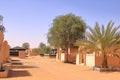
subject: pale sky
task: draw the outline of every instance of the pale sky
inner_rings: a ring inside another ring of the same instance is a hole
[[[5,35],[5,39],[8,41],[9,45],[13,47],[17,46],[21,46],[24,42],[28,42],[32,48],[34,47],[38,47],[39,43],[42,42],[47,43],[47,37],[46,35],[48,31],[51,26],[52,22],[55,17],[59,15],[63,15],[68,13],[72,13],[76,15],[77,16],[81,16],[82,18],[87,24],[88,25],[92,27],[94,26],[95,22],[97,22],[104,25],[110,21],[111,20],[118,26],[120,23],[120,0],[0,0],[0,16],[1,14],[4,18],[4,25],[6,29]]]

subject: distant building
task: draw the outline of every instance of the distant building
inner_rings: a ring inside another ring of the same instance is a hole
[[[19,51],[25,51],[27,49],[17,46],[10,49],[10,55],[13,56],[19,56]]]

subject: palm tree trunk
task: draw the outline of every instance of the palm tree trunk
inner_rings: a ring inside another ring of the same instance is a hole
[[[107,56],[108,55],[104,54],[102,56],[102,63],[101,67],[103,68],[107,68],[108,66],[107,60]]]

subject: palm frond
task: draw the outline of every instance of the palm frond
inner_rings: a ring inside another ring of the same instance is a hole
[[[111,21],[110,21],[107,26],[105,30],[105,28],[103,24],[101,28],[100,27],[98,23],[95,24],[94,28],[88,27],[89,31],[89,32],[86,33],[87,39],[88,40],[81,40],[76,42],[76,44],[80,46],[84,46],[89,49],[94,50],[105,50],[102,52],[105,52],[108,48],[115,47],[112,49],[118,49],[116,50],[120,49],[120,47],[117,46],[120,45],[120,31],[119,30],[120,26],[116,27],[112,27],[114,26],[114,23]]]

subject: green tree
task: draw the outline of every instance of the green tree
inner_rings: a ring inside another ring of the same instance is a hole
[[[0,30],[3,34],[5,31],[5,27],[3,25],[3,17],[4,16],[0,15]]]
[[[39,45],[39,48],[43,48],[46,47],[46,43],[45,45],[42,41]]]
[[[78,40],[82,38],[82,39],[84,38],[84,34],[86,29],[86,24],[82,19],[82,18],[78,16],[74,16],[76,15],[69,13],[71,14],[69,14],[58,16],[53,20],[53,22],[52,26],[49,30],[47,38],[48,36],[48,42],[51,46],[64,48],[68,49],[68,53],[70,53],[69,50],[70,52],[70,47],[72,47],[76,40]]]
[[[47,54],[51,54],[51,47],[50,46],[46,46],[44,49],[45,53]]]
[[[42,42],[40,43],[38,48],[34,49],[35,53],[40,54],[50,54],[51,52],[51,47],[47,45]]]
[[[22,47],[26,49],[29,49],[30,48],[30,44],[26,42],[22,44]]]
[[[35,54],[40,54],[40,49],[39,48],[35,48],[34,50],[33,48],[33,52],[37,53]]]
[[[46,46],[47,45],[41,42],[39,45],[38,49],[40,54],[44,54],[45,52],[45,50],[44,50]]]
[[[102,58],[102,62],[101,67],[106,68],[108,67],[107,60],[107,54],[110,54],[117,55],[120,48],[120,34],[119,30],[120,26],[116,27],[113,27],[114,23],[110,21],[105,29],[104,25],[101,26],[101,28],[97,22],[95,26],[93,27],[95,28],[90,28],[89,26],[89,32],[86,33],[87,39],[88,40],[80,40],[76,42],[76,45],[83,46],[87,49],[88,49],[96,53],[97,53],[101,54]],[[110,50],[112,51],[109,51]]]

